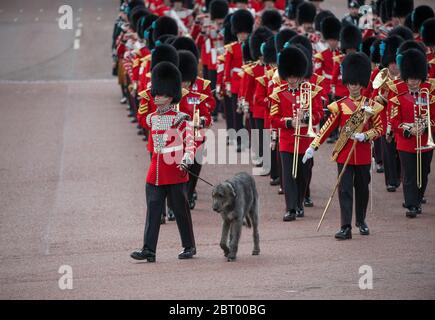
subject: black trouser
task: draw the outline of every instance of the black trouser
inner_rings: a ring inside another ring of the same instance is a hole
[[[263,157],[263,147],[264,149],[263,141],[264,123],[264,119],[258,118],[254,119],[253,119],[255,123],[255,129],[257,129],[259,133],[258,138],[258,155],[259,157]]]
[[[193,196],[194,191],[195,191],[198,180],[198,175],[199,177],[202,167],[202,156],[203,148],[203,144],[198,150],[197,148],[197,154],[195,155],[194,162],[190,168],[188,169],[195,175],[189,175],[188,190],[188,199],[191,200]],[[200,163],[198,163],[197,158],[198,157],[199,157]]]
[[[420,189],[418,188],[417,183],[417,158],[416,153],[411,153],[400,151],[399,152],[400,159],[402,167],[402,174],[403,190],[405,202],[405,207],[418,207],[421,205],[421,201],[424,195],[428,182],[428,176],[430,172],[430,167],[433,155],[433,150],[422,153],[421,157],[422,179],[422,185]]]
[[[338,188],[341,213],[341,226],[351,226],[352,222],[353,199],[354,189],[355,187],[355,201],[356,223],[364,223],[369,199],[369,185],[371,177],[371,173],[370,171],[371,165],[348,165],[343,175]],[[338,174],[340,174],[344,165],[342,164],[337,164],[338,168]]]
[[[283,187],[285,196],[286,206],[286,211],[301,209],[303,208],[303,202],[305,195],[308,178],[309,170],[311,165],[312,159],[309,159],[304,165],[302,162],[303,155],[298,155],[298,169],[296,179],[293,178],[292,174],[292,170],[293,160],[294,154],[287,152],[280,152],[281,156],[282,167]]]
[[[396,142],[393,140],[391,143],[387,142],[386,137],[382,135],[381,139],[382,147],[383,161],[385,176],[385,181],[386,185],[396,186],[400,186],[400,178],[401,172],[400,165],[400,161],[397,149],[396,148]]]
[[[278,149],[276,146],[274,150],[271,150],[271,166],[270,175],[271,179],[275,179],[280,177],[280,171],[279,153],[277,149]]]
[[[314,160],[313,158],[310,162],[310,166],[309,168],[307,180],[307,184],[305,193],[305,197],[311,197],[310,186],[311,181],[312,177],[312,171],[314,164]]]
[[[243,128],[243,113],[239,113],[237,112],[238,106],[237,108],[238,97],[236,94],[232,94],[231,99],[234,116],[234,128],[236,131],[237,132],[241,129]]]
[[[217,78],[217,70],[208,70],[208,80],[210,80],[210,84],[211,90],[215,90],[216,86]],[[217,116],[218,113],[220,108],[220,102],[216,97],[215,91],[212,92],[214,92],[213,95],[216,102],[216,106],[214,110],[212,111],[211,115],[213,116]]]
[[[155,252],[156,250],[161,220],[161,214],[165,205],[166,196],[170,200],[173,205],[173,209],[180,235],[183,248],[184,247],[194,247],[195,243],[192,220],[187,198],[187,183],[157,186],[146,183],[146,190],[147,212],[144,234],[144,247],[145,247]]]
[[[203,74],[203,78],[205,79],[209,79],[209,71],[207,66],[205,65],[204,64],[202,70]]]
[[[236,128],[234,126],[234,110],[233,110],[231,97],[229,97],[225,95],[224,98],[224,106],[225,118],[226,122],[227,130]]]
[[[376,164],[383,164],[382,144],[381,139],[380,138],[373,141],[373,155],[375,159]]]

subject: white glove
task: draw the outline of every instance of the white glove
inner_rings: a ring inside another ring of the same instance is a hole
[[[315,149],[310,146],[305,152],[303,159],[302,158],[302,163],[306,164],[305,163],[310,159],[313,158],[315,150]]]
[[[353,134],[352,138],[355,140],[357,140],[359,142],[364,142],[366,139],[366,137],[364,133],[357,133]]]
[[[178,165],[179,169],[183,171],[187,171],[189,167],[189,166],[193,164],[193,157],[190,153],[186,152],[183,157],[180,164]]]
[[[364,106],[364,111],[370,114],[373,114],[374,112],[372,107],[368,106]]]

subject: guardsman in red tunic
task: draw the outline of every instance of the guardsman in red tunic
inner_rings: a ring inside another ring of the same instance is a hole
[[[269,28],[274,34],[278,33],[281,28],[282,24],[282,17],[283,13],[275,9],[267,9],[269,10],[264,10],[261,15],[261,26]]]
[[[141,122],[138,117],[146,117],[150,113],[155,112],[155,107],[152,102],[151,95],[151,75],[150,75],[141,80],[146,80],[146,84],[143,84],[138,87],[146,88],[138,92],[139,106],[137,115],[139,126]],[[166,44],[162,44],[157,47],[152,51],[150,67],[151,71],[158,63],[165,61],[170,62],[178,67],[179,59],[178,54],[174,47]],[[148,149],[151,153],[151,146],[148,142]],[[147,138],[148,136],[148,132],[144,131]]]
[[[328,48],[314,55],[314,72],[319,75],[325,77],[324,83],[324,87],[325,91],[329,93],[331,84],[333,70],[334,58],[340,54],[339,47],[339,40],[341,25],[340,21],[335,17],[325,17],[321,23],[321,31],[323,38],[326,42],[328,46]]]
[[[343,169],[345,163],[348,163],[339,185],[339,200],[341,212],[341,229],[335,234],[335,238],[340,240],[351,239],[353,201],[354,187],[355,194],[356,225],[359,229],[361,235],[369,235],[369,229],[365,221],[369,195],[369,190],[371,159],[371,146],[370,141],[382,134],[383,128],[379,113],[384,108],[380,104],[361,95],[361,89],[368,85],[371,69],[369,57],[362,53],[349,53],[345,58],[342,64],[343,83],[348,87],[350,95],[328,105],[331,115],[305,153],[303,162],[312,158],[315,150],[325,141],[331,131],[340,126],[340,135],[333,152],[333,158],[337,163],[339,175]]]
[[[252,59],[255,62],[249,65],[244,69],[243,84],[243,91],[242,93],[245,115],[250,121],[250,128],[259,130],[258,150],[256,148],[257,163],[255,163],[258,167],[262,167],[263,147],[264,112],[263,107],[257,108],[258,105],[254,103],[255,91],[257,83],[256,79],[264,75],[270,68],[264,62],[261,47],[268,39],[273,37],[272,31],[265,27],[258,27],[252,34],[249,40],[249,47]],[[257,143],[253,140],[254,145]]]
[[[193,163],[195,149],[192,125],[188,115],[176,110],[175,105],[181,100],[181,75],[176,66],[168,62],[161,62],[152,70],[152,81],[151,94],[157,107],[156,111],[147,115],[144,122],[141,118],[141,124],[150,130],[150,142],[152,146],[152,156],[146,180],[146,190],[147,212],[144,235],[144,243],[142,249],[132,252],[131,257],[137,260],[146,260],[150,262],[155,262],[157,244],[161,220],[161,214],[164,209],[166,197],[172,203],[181,239],[183,250],[178,256],[179,259],[185,259],[192,258],[196,252],[192,221],[187,196],[187,184],[189,177],[183,171]]]
[[[316,14],[316,7],[312,3],[308,2],[302,2],[297,8],[297,21],[299,26],[297,30],[299,34],[307,37],[313,44],[313,48],[316,52],[321,50],[320,43],[321,38],[316,32],[314,26],[314,21]]]
[[[431,78],[435,78],[435,18],[430,18],[432,19],[427,19],[423,24],[421,32],[423,41],[425,45],[426,45],[428,49],[427,54],[427,58],[429,69],[428,77]]]
[[[407,209],[406,216],[413,219],[422,212],[421,205],[424,201],[424,194],[427,187],[434,146],[429,137],[429,133],[435,134],[435,83],[433,79],[427,80],[427,63],[425,55],[417,49],[410,49],[399,54],[397,58],[402,79],[406,86],[396,85],[400,88],[395,96],[389,99],[391,111],[391,120],[397,143],[397,147],[402,165],[404,205]]]
[[[227,113],[227,116],[232,116],[234,121],[234,129],[237,131],[243,128],[243,114],[237,112],[238,95],[240,87],[240,78],[239,74],[242,70],[243,60],[242,43],[246,41],[253,29],[254,19],[250,11],[243,9],[239,9],[233,13],[231,20],[231,32],[237,36],[237,41],[231,43],[225,46],[225,55],[223,80],[225,87],[226,95],[231,97],[231,115]],[[237,145],[237,150],[241,151],[241,142],[238,138]]]
[[[342,28],[340,32],[340,49],[342,50],[343,54],[334,57],[334,61],[332,78],[331,83],[331,96],[332,100],[337,100],[349,94],[347,87],[343,85],[340,65],[347,54],[358,51],[361,43],[362,43],[362,37],[361,32],[356,26],[352,25],[347,25]],[[337,138],[337,131],[334,131],[328,139],[326,143],[334,143]]]
[[[270,111],[272,126],[280,131],[279,136],[279,150],[281,157],[283,184],[286,206],[286,211],[283,218],[284,221],[291,221],[304,216],[303,201],[305,196],[308,179],[308,175],[311,165],[311,160],[306,163],[301,163],[304,152],[311,142],[311,138],[307,137],[309,122],[315,127],[323,116],[323,111],[319,93],[321,88],[304,81],[309,65],[307,58],[302,50],[291,45],[283,49],[278,56],[278,68],[279,76],[286,81],[282,86],[276,87],[270,97],[271,103]],[[312,110],[311,115],[308,107],[311,102]],[[309,97],[311,91],[312,101],[308,101]],[[298,131],[301,136],[294,136]]]
[[[188,186],[188,198],[190,209],[194,209],[197,196],[195,189],[202,166],[202,160],[203,146],[205,135],[204,129],[210,127],[212,123],[210,111],[207,102],[208,96],[200,93],[189,90],[196,81],[198,69],[198,62],[195,57],[190,51],[182,50],[178,52],[179,54],[179,67],[182,77],[182,97],[178,107],[181,112],[188,114],[193,121],[195,132],[195,144],[196,154],[194,162],[189,170],[194,174],[190,176]]]

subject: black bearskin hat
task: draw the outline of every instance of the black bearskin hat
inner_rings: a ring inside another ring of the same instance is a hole
[[[305,23],[314,23],[314,21],[316,14],[316,8],[312,3],[308,2],[302,2],[297,8],[297,19],[296,19],[299,25],[301,25]]]
[[[370,36],[372,37],[367,37],[367,38],[363,40],[361,50],[364,53],[370,58],[371,56],[371,47],[373,44],[377,39],[375,36]]]
[[[401,78],[405,81],[409,79],[420,79],[421,81],[425,81],[427,77],[428,73],[428,66],[427,62],[426,55],[420,51],[416,49],[410,49],[405,51],[397,56],[397,63],[399,67]]]
[[[286,15],[288,19],[295,20],[297,15],[297,10],[298,6],[304,2],[303,0],[289,0],[286,9],[285,15]]]
[[[152,50],[151,57],[151,69],[152,69],[159,63],[164,61],[169,62],[170,62],[176,66],[178,66],[179,62],[179,59],[178,54],[176,50],[173,46],[166,44],[161,44]]]
[[[247,40],[242,43],[242,49],[243,63],[246,64],[252,61],[253,61],[253,56],[252,58],[250,48],[249,37]]]
[[[312,54],[303,44],[299,43],[294,46],[298,48],[305,54],[305,55],[307,59],[308,65],[306,70],[306,74],[304,76],[305,79],[310,79],[313,73],[313,72]]]
[[[231,25],[232,33],[236,35],[243,32],[251,34],[250,33],[252,32],[254,23],[254,18],[250,11],[249,11],[245,9],[237,9],[233,14],[231,18]]]
[[[424,54],[426,54],[426,47],[422,42],[418,42],[414,40],[407,40],[402,43],[397,50],[396,57],[397,60],[397,55],[402,53],[410,49],[416,49],[420,51]]]
[[[414,36],[412,30],[407,27],[403,26],[398,26],[389,31],[388,36],[397,35],[401,37],[405,40],[413,40],[414,38]]]
[[[131,26],[133,30],[133,31],[137,32],[138,31],[137,26],[138,28],[138,21],[143,17],[145,17],[149,15],[150,13],[145,7],[141,6],[138,6],[134,8],[131,13]]]
[[[323,19],[321,23],[321,32],[325,40],[332,39],[339,40],[340,38],[341,23],[339,19],[334,16],[330,16]]]
[[[185,50],[180,50],[179,52],[178,50],[179,60],[179,64],[178,69],[180,70],[183,82],[188,82],[193,83],[196,81],[198,74],[198,61],[196,57],[194,56],[192,52]]]
[[[432,18],[428,19],[423,23],[421,33],[423,41],[427,46],[435,46],[435,18]]]
[[[261,46],[265,41],[271,37],[273,37],[273,34],[271,30],[266,27],[260,26],[252,33],[249,39],[249,42],[250,54],[253,60],[253,61],[257,61],[262,55],[261,50]]]
[[[267,41],[262,44],[260,49],[263,57],[263,59],[266,64],[272,64],[276,63],[276,56],[277,56],[274,37],[270,37]]]
[[[331,11],[327,10],[322,10],[324,11],[320,11],[315,17],[314,23],[315,29],[316,31],[321,32],[321,25],[324,19],[328,17],[333,17],[335,16]]]
[[[268,28],[274,32],[278,32],[282,25],[282,17],[279,11],[278,11],[274,9],[264,10],[261,16],[261,25]]]
[[[397,62],[396,61],[396,56],[397,50],[399,47],[404,41],[401,37],[397,35],[393,35],[388,37],[382,41],[379,47],[380,47],[381,61],[381,65],[384,67],[388,67],[389,64]]]
[[[231,26],[231,21],[233,14],[228,14],[225,19],[224,22],[223,26],[224,38],[224,44],[228,44],[238,40],[237,39],[236,35],[232,33]]]
[[[392,10],[392,17],[405,17],[414,10],[414,0],[395,0],[393,1]]]
[[[381,42],[381,40],[380,39],[376,39],[370,47],[370,58],[373,63],[378,64],[380,63],[381,59],[379,46]]]
[[[154,97],[158,95],[173,97],[172,104],[180,103],[179,102],[181,99],[182,94],[181,87],[182,89],[181,83],[182,81],[181,74],[177,67],[173,64],[169,62],[161,62],[153,68],[151,78],[151,95]]]
[[[199,58],[199,51],[193,39],[185,36],[180,36],[173,40],[171,44],[177,50],[187,50],[193,53],[198,60]]]
[[[171,34],[177,36],[178,34],[178,27],[177,23],[173,18],[166,16],[161,16],[155,21],[154,21],[152,26],[153,28],[153,40],[155,41],[162,35],[167,34]]]
[[[367,87],[370,79],[371,73],[371,64],[369,58],[364,54],[360,52],[356,53],[351,53],[346,55],[341,65],[342,77],[342,81],[344,85],[353,84],[358,84],[364,87]]]
[[[362,41],[362,35],[360,30],[357,26],[353,25],[347,25],[343,27],[342,28],[340,32],[340,46],[342,50],[350,49],[354,49],[358,50]]]
[[[281,51],[278,55],[278,71],[280,78],[285,79],[291,77],[304,78],[307,72],[308,64],[308,60],[306,56],[302,50],[294,46],[288,46]]]
[[[282,50],[286,42],[287,42],[293,37],[297,35],[297,32],[293,31],[292,29],[286,28],[278,32],[275,36],[275,43],[276,51],[278,52]]]
[[[223,19],[227,16],[229,9],[228,2],[225,0],[213,0],[210,5],[209,9],[210,13],[210,16],[212,20],[219,19]]]
[[[309,53],[309,57],[311,60],[312,56],[313,50],[311,41],[306,37],[301,35],[298,35],[293,37],[288,41],[289,45],[295,45],[299,44],[306,48]]]
[[[417,7],[416,7],[412,13],[411,17],[414,29],[416,32],[420,32],[420,28],[421,28],[425,20],[432,18],[435,16],[433,9],[430,6],[426,5],[422,5]]]

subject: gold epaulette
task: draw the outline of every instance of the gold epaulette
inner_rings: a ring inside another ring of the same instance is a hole
[[[428,64],[435,64],[435,57],[429,61],[428,60]]]
[[[337,63],[340,63],[342,58],[344,55],[342,54],[338,55],[333,57],[333,61]]]
[[[280,101],[280,97],[279,99],[278,93],[283,92],[281,91],[285,90],[286,85],[282,85],[275,87],[269,97],[273,100],[277,102],[278,104]]]
[[[135,58],[133,61],[133,68],[137,67],[139,65],[140,61],[140,59],[139,58]]]
[[[222,54],[223,55],[219,55],[217,59],[222,62],[226,61],[225,60],[225,56]]]
[[[280,86],[281,82],[282,82],[277,69],[276,71],[275,69],[275,71],[272,77],[272,81],[276,84],[279,84]]]
[[[335,114],[339,112],[340,109],[339,108],[338,101],[336,101],[331,103],[327,106],[327,107],[330,112]]]
[[[224,46],[225,50],[232,54],[233,54],[233,49],[232,47],[235,42],[236,44],[236,41],[233,42]]]
[[[273,69],[271,69],[266,72],[266,76],[269,80],[270,79],[273,77],[275,70],[276,69],[271,68]]]
[[[318,93],[322,91],[323,88],[320,86],[313,84],[312,85],[312,98],[314,98]]]
[[[150,98],[147,92],[147,90],[144,90],[138,93],[138,95],[142,98],[147,99],[145,100],[150,100]]]
[[[263,86],[266,86],[265,79],[264,81],[264,76],[259,76],[261,77],[257,77],[256,80],[257,81]]]
[[[210,85],[211,81],[209,80],[207,80],[203,79],[203,90],[204,90]]]
[[[190,91],[184,88],[182,88],[182,97],[183,97],[189,93]]]
[[[432,93],[435,89],[435,78],[429,78],[428,81],[430,85],[430,92]]]
[[[389,89],[390,90],[396,94],[398,94],[398,91],[396,83],[392,80],[387,80],[387,82],[386,83]]]
[[[201,103],[207,99],[208,97],[208,95],[204,94],[200,94],[200,101]]]
[[[316,85],[318,85],[326,78],[324,76],[318,75],[317,76]]]
[[[395,96],[389,99],[391,103],[398,105],[400,104],[399,100],[398,100],[397,96]]]
[[[314,57],[316,59],[318,59],[323,61],[324,60],[323,57],[322,52],[319,52],[315,54]]]

